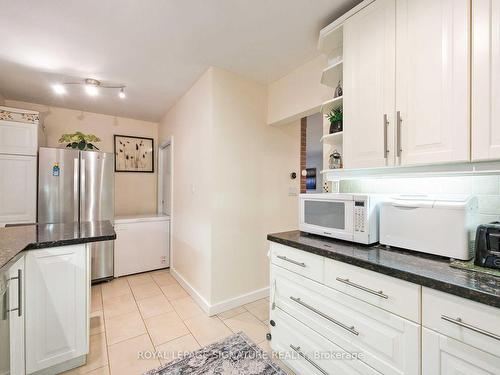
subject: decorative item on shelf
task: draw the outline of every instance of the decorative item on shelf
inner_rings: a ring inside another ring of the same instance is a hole
[[[153,138],[149,138],[130,136],[118,135],[114,135],[115,168],[115,172],[135,172],[154,173],[154,142]]]
[[[338,84],[335,89],[334,94],[334,98],[340,97],[343,96],[343,90],[340,79],[338,83]]]
[[[339,193],[340,191],[340,180],[333,180],[329,181],[324,181],[323,186],[323,192],[326,193]]]
[[[343,131],[343,107],[342,106],[333,109],[325,116],[330,122],[329,134],[331,134]]]
[[[67,143],[66,147],[81,150],[98,150],[100,149],[90,142],[100,142],[101,140],[96,136],[92,134],[85,134],[78,131],[72,134],[63,134],[60,138],[58,142],[61,143]]]
[[[335,149],[329,158],[329,169],[340,169],[343,167],[342,162],[342,157],[340,153]]]
[[[306,190],[316,190],[316,168],[307,168],[306,171]]]

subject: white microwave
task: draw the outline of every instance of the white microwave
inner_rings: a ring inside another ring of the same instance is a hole
[[[381,198],[374,195],[366,195],[335,193],[325,193],[323,194],[301,194],[299,201],[300,204],[299,229],[304,232],[344,240],[365,244],[372,244],[378,242],[379,238],[379,221],[378,204]]]

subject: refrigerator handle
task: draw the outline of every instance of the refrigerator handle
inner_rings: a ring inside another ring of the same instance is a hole
[[[86,203],[86,176],[85,163],[85,159],[81,158],[80,169],[80,221],[85,221],[85,217],[86,213],[85,211]]]
[[[74,215],[74,221],[77,222],[79,221],[79,160],[78,158],[74,158],[74,183],[73,188],[74,210],[73,209]]]

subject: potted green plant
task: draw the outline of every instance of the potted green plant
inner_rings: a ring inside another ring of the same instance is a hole
[[[340,132],[343,130],[343,108],[341,105],[340,107],[332,109],[325,117],[330,121],[330,127],[329,132],[330,134]]]
[[[99,150],[99,148],[95,146],[92,142],[100,142],[101,140],[96,136],[92,134],[85,134],[78,131],[72,134],[64,134],[59,138],[59,143],[67,143],[66,147],[75,149],[84,150]]]

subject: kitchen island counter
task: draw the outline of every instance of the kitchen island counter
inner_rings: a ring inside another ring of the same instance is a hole
[[[0,228],[0,267],[2,267],[14,259],[17,255],[23,251],[46,248],[79,244],[112,240],[116,239],[116,234],[110,221],[91,221],[87,222],[80,222],[48,224],[31,224]]]
[[[452,268],[449,260],[441,257],[393,248],[387,248],[381,245],[367,246],[308,234],[297,230],[282,233],[270,234],[266,237],[270,241],[346,263],[417,284],[495,307],[500,308],[500,278],[489,274]]]

